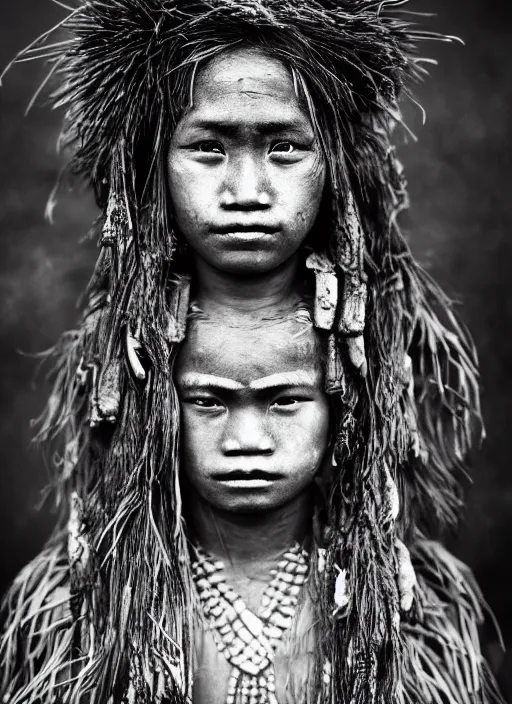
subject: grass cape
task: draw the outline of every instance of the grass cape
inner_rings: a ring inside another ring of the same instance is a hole
[[[314,693],[317,701],[355,704],[486,703],[501,700],[480,653],[477,628],[482,619],[481,595],[468,570],[435,541],[443,529],[456,524],[461,506],[459,479],[480,416],[475,351],[446,298],[413,258],[396,222],[407,203],[405,180],[391,141],[393,125],[400,120],[397,97],[426,72],[416,46],[422,41],[450,39],[418,30],[403,0],[265,0],[88,0],[71,9],[61,24],[38,39],[18,56],[17,60],[48,59],[52,103],[66,112],[60,141],[69,154],[68,173],[93,187],[102,214],[94,229],[101,247],[97,265],[84,297],[80,327],[64,335],[49,356],[55,359],[54,388],[39,428],[39,439],[57,443],[54,492],[62,516],[44,551],[18,575],[4,602],[6,625],[1,645],[3,700],[11,703],[60,702],[185,702],[190,694],[192,636],[190,615],[196,608],[178,478],[179,406],[171,373],[178,346],[186,331],[187,273],[169,209],[165,166],[170,133],[189,100],[194,72],[209,59],[226,49],[253,44],[284,61],[298,81],[323,144],[328,176],[320,251],[333,261],[342,299],[352,284],[363,302],[363,329],[346,328],[342,312],[331,338],[339,376],[335,392],[340,408],[333,476],[328,487],[322,539],[327,561],[321,574],[313,560],[321,625]],[[406,543],[417,578],[412,609],[401,609],[400,573]],[[336,578],[341,569],[348,575],[347,606],[333,611]],[[324,660],[331,662],[331,690],[320,695]],[[358,372],[348,351],[361,352],[363,340],[366,376]],[[349,226],[351,203],[361,225]]]

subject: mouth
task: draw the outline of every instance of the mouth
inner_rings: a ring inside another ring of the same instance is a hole
[[[273,226],[255,223],[253,224],[233,224],[225,226],[210,228],[212,233],[228,236],[247,237],[266,236],[276,234],[280,228]]]
[[[255,469],[253,470],[235,470],[228,472],[216,474],[214,477],[215,480],[221,482],[226,486],[249,489],[263,488],[282,478],[283,474]]]

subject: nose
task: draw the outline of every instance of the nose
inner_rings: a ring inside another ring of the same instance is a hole
[[[275,451],[275,441],[270,429],[268,418],[265,413],[249,409],[232,411],[225,426],[221,444],[222,453],[227,456],[240,455],[269,455]]]
[[[271,193],[264,161],[256,155],[246,153],[229,160],[221,194],[221,207],[228,210],[265,210],[271,206]]]

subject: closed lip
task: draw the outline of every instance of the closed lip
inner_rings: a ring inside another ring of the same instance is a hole
[[[260,480],[273,481],[282,478],[282,474],[274,472],[270,472],[258,469],[248,470],[239,470],[234,470],[215,474],[214,477],[217,481],[237,481]]]
[[[211,232],[218,234],[225,235],[241,233],[255,233],[274,234],[279,231],[279,227],[254,223],[256,224],[230,224],[230,225],[214,227],[210,228]]]

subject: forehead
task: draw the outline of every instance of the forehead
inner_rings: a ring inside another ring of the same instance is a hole
[[[309,117],[306,110],[302,107],[296,92],[290,71],[278,60],[257,49],[241,49],[215,58],[199,71],[194,83],[192,108],[183,116],[187,122],[200,122],[216,121],[225,123],[242,121],[256,124],[264,120],[298,121],[309,126]]]
[[[259,379],[273,375],[301,370],[313,373],[318,379],[318,384],[322,383],[321,345],[313,328],[292,320],[288,321],[270,322],[249,328],[219,326],[218,321],[194,320],[187,332],[187,337],[179,356],[176,371],[177,384],[184,374],[194,373],[214,375],[230,379],[246,386]]]

